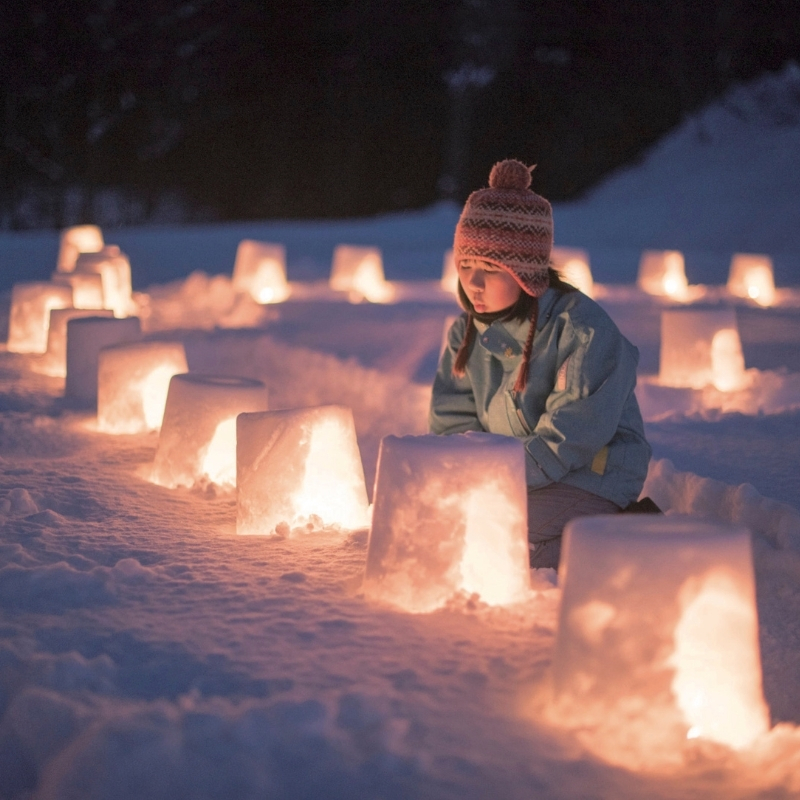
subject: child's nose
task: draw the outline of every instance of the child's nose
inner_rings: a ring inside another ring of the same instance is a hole
[[[480,289],[484,288],[485,282],[485,277],[483,271],[479,269],[474,269],[470,271],[469,282],[472,287],[476,289]]]

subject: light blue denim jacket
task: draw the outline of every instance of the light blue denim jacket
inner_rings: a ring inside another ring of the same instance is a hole
[[[638,498],[646,476],[651,450],[644,436],[643,420],[634,394],[638,353],[600,306],[580,292],[563,293],[550,287],[539,301],[538,325],[533,343],[527,387],[518,397],[513,390],[531,321],[495,322],[487,326],[476,321],[477,335],[462,379],[452,376],[452,364],[465,332],[465,313],[450,328],[433,387],[429,421],[430,431],[439,435],[479,430],[515,437],[523,442],[526,452],[526,478],[529,488],[540,488],[554,481],[569,484],[603,497],[623,507]]]

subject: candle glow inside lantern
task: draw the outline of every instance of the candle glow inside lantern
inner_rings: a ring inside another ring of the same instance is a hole
[[[580,730],[611,761],[667,764],[689,739],[703,738],[737,749],[746,747],[769,729],[769,714],[763,695],[750,534],[746,529],[709,523],[687,517],[638,515],[579,518],[566,525],[559,579],[563,589],[552,671],[555,707],[563,722]]]
[[[414,613],[426,613],[441,607],[456,596],[477,594],[488,605],[509,604],[523,600],[530,589],[524,447],[514,438],[485,433],[470,433],[445,436],[388,436],[381,440],[364,585],[367,596]]]
[[[680,251],[655,251],[645,250],[641,256],[638,273],[637,284],[641,290],[649,294],[659,296],[666,296],[676,300],[682,300],[686,298],[688,291],[688,284],[685,272],[684,257]]]
[[[240,377],[218,376],[188,373],[173,376],[170,382],[152,474],[152,482],[171,488],[182,486],[190,487],[204,480],[223,486],[234,486],[236,481],[236,418],[239,413],[267,411],[267,389],[261,381]]]
[[[174,375],[186,373],[188,369],[184,346],[179,342],[150,341],[119,345],[105,348],[100,351],[98,365],[98,427],[102,432],[117,434],[132,434],[156,430],[161,427],[170,381]]]
[[[369,510],[362,463],[351,409],[340,406],[323,406],[314,408],[240,414],[237,419],[237,534],[288,534],[297,529],[307,531],[329,526],[352,530],[369,525]]]
[[[72,307],[73,303],[73,295],[71,287],[45,282],[18,283],[12,287],[7,350],[11,352],[24,353],[42,353],[46,352],[50,314],[51,310]]]
[[[456,294],[459,280],[457,267],[454,260],[453,249],[450,248],[445,251],[443,262],[441,282],[441,286],[444,291]]]
[[[551,252],[551,260],[554,267],[565,281],[570,284],[589,297],[594,297],[594,284],[590,266],[588,253],[583,249],[554,246]]]
[[[771,258],[765,255],[747,254],[735,254],[732,259],[727,286],[728,290],[735,296],[751,299],[762,306],[769,306],[773,304],[775,299],[775,291],[773,267]]]
[[[348,292],[351,302],[359,302],[363,299],[376,303],[390,302],[394,295],[394,288],[385,280],[381,252],[379,248],[339,245],[335,248],[329,286],[335,291]]]
[[[85,317],[73,317],[66,322],[66,368],[65,397],[86,405],[95,405],[97,401],[99,354],[102,348],[122,343],[137,341],[142,337],[139,317],[129,317],[122,319],[106,316],[93,315]]]
[[[76,309],[92,309],[99,310],[104,308],[103,288],[101,275],[96,274],[61,273],[57,272],[52,275],[53,282],[62,285],[71,286],[73,293],[73,304]]]
[[[124,317],[128,315],[132,306],[132,293],[131,270],[128,258],[117,245],[109,245],[94,253],[86,253],[79,255],[74,271],[79,274],[98,274],[101,278],[103,294],[103,307],[112,310],[116,317]]]
[[[234,290],[249,293],[257,303],[275,303],[284,301],[289,295],[290,291],[286,278],[286,263],[285,246],[251,240],[243,240],[238,244],[232,279]]]
[[[59,251],[57,262],[57,271],[63,273],[70,273],[74,271],[78,257],[82,253],[98,252],[103,248],[104,244],[102,233],[99,227],[92,225],[82,225],[70,227],[61,232]]]
[[[51,310],[47,339],[47,350],[40,362],[33,367],[41,373],[56,377],[65,377],[67,373],[66,356],[67,324],[69,320],[83,317],[96,316],[113,317],[112,312],[106,310],[69,308]]]
[[[662,385],[700,389],[711,384],[721,391],[730,391],[742,388],[747,384],[747,378],[735,312],[732,308],[699,309],[694,308],[663,309],[661,317],[661,336],[659,381]]]

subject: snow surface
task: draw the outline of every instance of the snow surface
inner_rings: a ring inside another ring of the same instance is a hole
[[[0,352],[0,798],[338,798],[719,798],[790,797],[800,794],[800,308],[795,290],[784,289],[780,305],[770,309],[734,302],[752,387],[731,397],[657,386],[659,312],[665,301],[645,297],[632,286],[636,266],[614,256],[627,248],[685,246],[657,226],[659,204],[679,175],[687,187],[699,165],[694,150],[728,154],[727,139],[712,146],[679,130],[638,167],[610,181],[627,180],[643,216],[634,225],[621,188],[613,204],[605,186],[574,208],[555,208],[556,230],[576,233],[564,242],[590,250],[601,302],[641,352],[639,394],[655,456],[645,490],[667,511],[745,524],[753,533],[764,691],[774,728],[747,751],[687,743],[685,766],[664,775],[614,767],[586,749],[580,736],[554,719],[546,701],[560,593],[551,570],[532,571],[528,599],[503,609],[466,597],[433,614],[412,615],[385,608],[362,596],[368,531],[323,531],[300,539],[236,536],[236,496],[213,485],[171,491],[146,480],[158,442],[156,433],[114,436],[98,432],[93,416],[63,401],[63,381],[34,371],[35,356]],[[422,213],[363,222],[291,223],[115,232],[111,237],[130,255],[146,337],[184,343],[190,369],[263,379],[273,409],[335,403],[352,408],[369,490],[382,436],[425,433],[429,393],[446,319],[457,306],[436,286],[457,211],[443,205]],[[695,240],[721,263],[743,245],[775,255],[800,253],[799,180],[786,181],[800,126],[774,126],[759,119],[732,132],[742,152],[760,153],[752,178],[773,186],[774,234],[733,242],[748,196],[725,182],[732,161],[720,155],[720,170],[697,177],[697,186],[723,184],[719,216],[699,202],[690,217]],[[399,301],[392,305],[349,304],[317,282],[336,242],[381,246]],[[287,243],[294,296],[283,305],[262,307],[233,292],[230,278],[236,246],[242,237]],[[0,235],[2,281],[48,277],[56,260],[57,236],[40,234]],[[793,93],[795,70],[763,83]],[[629,224],[602,240],[614,207]],[[660,173],[652,166],[666,147],[672,168]],[[800,272],[784,271],[780,285],[800,284]],[[739,91],[743,101],[762,92],[759,84]],[[712,302],[733,303],[724,293],[707,290]],[[724,284],[726,269],[709,283]]]

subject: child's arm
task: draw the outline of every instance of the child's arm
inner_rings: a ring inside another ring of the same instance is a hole
[[[477,417],[476,406],[469,377],[457,378],[452,375],[452,365],[465,332],[465,316],[455,320],[448,333],[448,342],[442,354],[433,386],[429,416],[429,429],[434,434],[449,434],[484,430]]]

